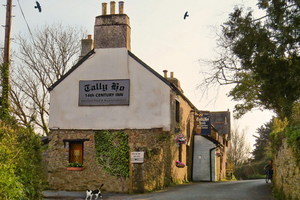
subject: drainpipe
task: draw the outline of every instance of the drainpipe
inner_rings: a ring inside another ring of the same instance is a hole
[[[210,180],[212,183],[212,155],[211,154],[214,149],[216,149],[216,147],[215,147],[211,149],[210,150]]]
[[[195,140],[195,136],[194,131],[195,131],[193,127],[191,139],[193,140],[192,151],[192,159],[191,174],[191,180],[194,181],[193,178],[193,173],[194,159],[194,152]],[[192,110],[189,112],[194,112],[194,125],[195,127],[196,119],[195,117],[196,109]]]

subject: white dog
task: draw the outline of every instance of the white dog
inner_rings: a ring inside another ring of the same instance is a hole
[[[99,195],[102,200],[101,189],[104,184],[103,184],[98,188],[100,189],[95,190],[91,190],[87,189],[86,192],[87,195],[85,200],[87,200],[90,196],[90,200],[92,200],[93,195],[97,196],[96,197],[95,199],[99,199],[98,198]]]

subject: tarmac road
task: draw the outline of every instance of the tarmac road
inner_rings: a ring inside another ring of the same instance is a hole
[[[271,193],[271,184],[266,184],[264,180],[260,179],[261,180],[245,180],[241,181],[219,182],[198,182],[190,184],[173,186],[174,187],[169,187],[163,190],[158,191],[146,194],[129,195],[125,194],[107,194],[103,193],[103,199],[118,200],[180,200],[193,200],[197,199],[202,200],[275,200]],[[84,193],[82,193],[76,197],[62,198],[50,198],[53,199],[63,199],[76,200],[85,199]]]

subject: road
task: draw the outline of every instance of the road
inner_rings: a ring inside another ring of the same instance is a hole
[[[203,182],[180,186],[172,187],[166,190],[152,193],[148,194],[138,195],[124,197],[120,197],[108,198],[109,199],[120,199],[125,200],[129,199],[142,200],[198,200],[196,199],[203,200],[274,200],[271,193],[271,184],[266,184],[264,180],[244,180],[246,181],[222,182]],[[102,195],[105,197],[105,194]]]
[[[271,190],[271,184],[266,184],[264,180],[245,180],[241,181],[219,182],[198,182],[189,184],[172,186],[165,189],[153,192],[146,194],[134,194],[136,195],[123,194],[103,193],[103,200],[109,199],[110,200],[276,200],[272,197]],[[57,197],[45,198],[45,200],[61,199],[59,200],[80,200],[85,199],[85,192],[60,192],[61,197],[55,196]]]

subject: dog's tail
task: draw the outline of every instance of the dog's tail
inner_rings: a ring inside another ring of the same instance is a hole
[[[99,189],[101,189],[104,184],[101,184],[101,185]]]

